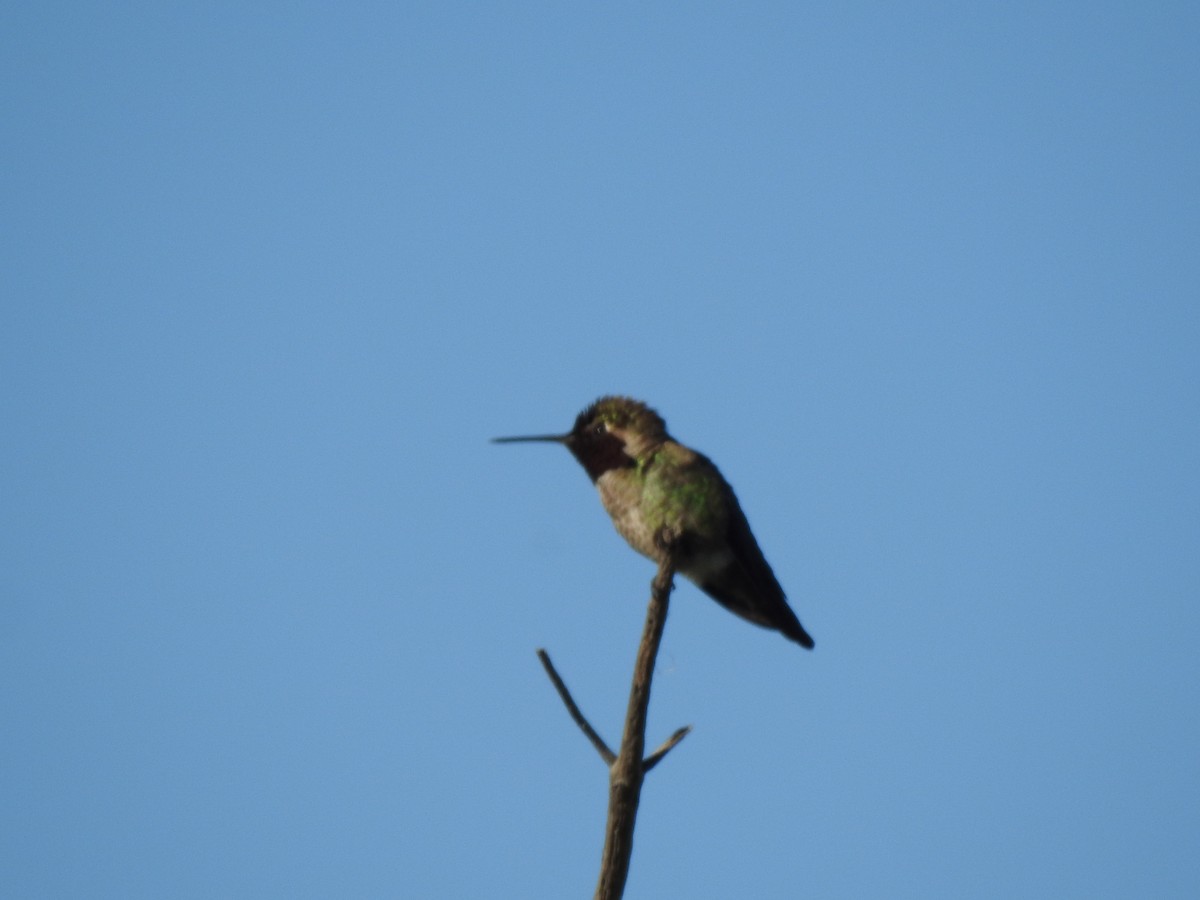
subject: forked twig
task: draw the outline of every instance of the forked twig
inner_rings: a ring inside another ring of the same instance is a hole
[[[619,752],[615,755],[583,715],[544,649],[537,649],[537,655],[571,717],[608,766],[610,775],[610,794],[601,869],[595,896],[596,900],[619,900],[623,893],[632,853],[634,827],[645,773],[655,767],[691,730],[691,726],[680,727],[648,757],[644,757],[645,732],[651,685],[657,655],[665,624],[675,571],[673,549],[668,537],[663,537],[661,545],[665,553],[654,580],[641,641],[638,650],[623,733]]]

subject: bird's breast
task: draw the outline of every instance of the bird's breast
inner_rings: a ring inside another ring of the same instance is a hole
[[[658,559],[658,551],[654,537],[657,526],[646,519],[642,493],[642,480],[627,470],[606,472],[597,479],[596,484],[603,505],[610,516],[617,531],[635,550],[652,559]]]

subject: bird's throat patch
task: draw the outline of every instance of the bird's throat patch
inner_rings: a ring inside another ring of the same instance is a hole
[[[636,461],[626,453],[624,441],[610,433],[593,437],[584,447],[571,447],[572,452],[585,469],[593,483],[605,472],[620,468],[630,468],[636,466]]]

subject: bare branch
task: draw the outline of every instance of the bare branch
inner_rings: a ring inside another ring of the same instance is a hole
[[[634,828],[646,766],[643,762],[646,722],[654,667],[665,624],[675,571],[674,553],[669,535],[662,538],[663,557],[654,580],[641,642],[638,649],[622,741],[616,760],[610,770],[610,795],[602,862],[595,900],[619,900],[623,893],[632,853]]]
[[[540,648],[536,651],[540,661],[572,718],[595,748],[607,766],[611,768],[617,758],[583,715],[574,701],[568,689],[554,667],[547,652]]]
[[[632,854],[634,829],[644,776],[691,731],[691,725],[681,728],[644,760],[645,733],[651,686],[658,651],[664,629],[675,572],[674,536],[664,531],[657,542],[663,556],[654,579],[641,641],[638,649],[620,749],[615,755],[582,714],[544,649],[537,649],[538,658],[572,718],[609,767],[610,792],[602,863],[594,900],[619,900],[623,894]]]

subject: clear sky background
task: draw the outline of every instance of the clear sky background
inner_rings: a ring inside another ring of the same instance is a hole
[[[733,617],[685,582],[676,591],[655,681],[649,740],[696,727],[646,783],[627,898],[1197,897],[1200,882],[1200,8],[1193,2],[942,4],[44,4],[9,6],[0,29],[0,895],[16,898],[586,897],[595,885],[607,791],[604,767],[563,711],[533,652],[544,645],[599,731],[616,743],[653,568],[615,535],[582,469],[558,446],[492,447],[492,435],[564,430],[597,395],[628,392],[659,408],[675,436],[712,456],[735,487],[763,548],[817,646],[812,653]]]

